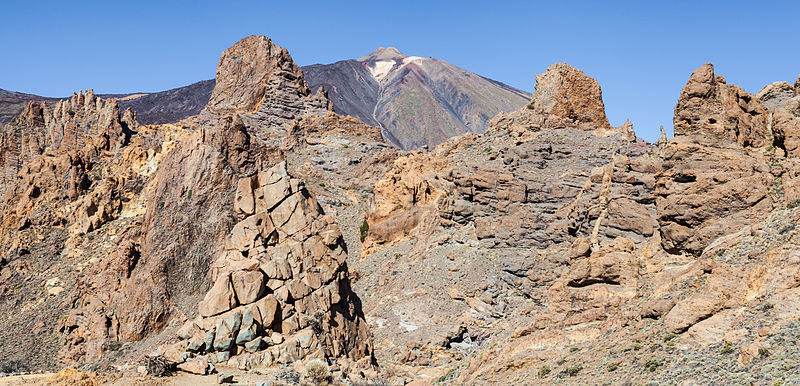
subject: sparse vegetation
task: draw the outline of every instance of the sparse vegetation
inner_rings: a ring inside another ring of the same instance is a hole
[[[172,374],[172,366],[171,362],[166,359],[163,355],[158,355],[154,356],[148,356],[143,359],[143,364],[147,370],[147,374],[157,377],[161,377],[168,376]]]
[[[731,342],[726,342],[722,349],[720,350],[720,354],[727,354],[733,352],[733,346]]]
[[[539,378],[544,378],[548,376],[551,371],[551,370],[546,364],[539,368],[538,375]]]
[[[306,317],[306,321],[316,336],[321,337],[324,332],[324,327],[323,322],[324,312],[317,310],[313,315]]]
[[[437,379],[437,382],[443,382],[454,379],[456,377],[457,373],[457,368],[451,368],[448,372]]]
[[[765,347],[761,347],[758,351],[760,359],[761,358],[765,358],[769,356],[770,355],[770,351],[766,348]]]
[[[573,377],[577,375],[583,368],[581,364],[577,364],[572,366],[571,366],[566,369],[566,374],[571,377]]]
[[[613,372],[617,370],[619,365],[616,363],[611,363],[607,365],[607,371],[609,372]]]
[[[653,358],[646,360],[644,364],[644,369],[648,371],[653,372],[657,369],[663,365],[663,362],[657,359]]]
[[[792,209],[797,207],[800,206],[800,198],[796,199],[795,199],[788,203],[786,206],[788,209]]]
[[[309,361],[305,366],[306,373],[308,377],[314,385],[328,385],[331,379],[331,375],[327,364],[323,360],[319,359],[314,359]]]
[[[359,229],[360,233],[360,241],[363,243],[368,235],[369,228],[369,224],[367,223],[366,219],[364,219]]]
[[[12,374],[25,372],[29,371],[26,365],[22,362],[15,359],[11,359],[0,362],[0,373],[7,374]]]
[[[118,342],[112,342],[107,345],[107,350],[110,351],[119,351],[122,347],[122,343]]]

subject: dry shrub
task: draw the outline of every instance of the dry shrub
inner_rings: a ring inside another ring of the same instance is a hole
[[[93,372],[88,372],[72,368],[64,368],[50,378],[47,383],[49,385],[59,385],[82,386],[96,386],[100,384],[97,378],[97,374]]]
[[[306,374],[315,385],[325,385],[329,384],[330,378],[330,372],[326,363],[322,360],[318,359],[315,359],[308,362],[305,366]]]

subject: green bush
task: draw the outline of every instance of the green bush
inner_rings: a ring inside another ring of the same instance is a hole
[[[577,364],[575,365],[570,367],[566,369],[566,374],[572,377],[576,376],[583,368],[581,364]]]
[[[644,367],[645,369],[651,372],[654,372],[658,367],[662,366],[663,363],[659,360],[654,358],[650,358],[652,359],[649,359],[645,362]]]
[[[541,378],[545,378],[551,371],[551,369],[546,365],[545,365],[541,367],[538,372],[538,377]]]
[[[369,228],[369,226],[367,222],[366,219],[364,219],[360,227],[360,240],[363,244],[368,234]]]

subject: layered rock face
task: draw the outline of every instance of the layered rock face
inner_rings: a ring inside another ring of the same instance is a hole
[[[781,181],[782,169],[780,165],[785,155],[775,151],[776,138],[768,125],[768,110],[752,95],[735,86],[726,84],[723,77],[715,75],[711,64],[706,64],[693,73],[682,92],[675,109],[675,137],[659,152],[663,159],[662,172],[658,174],[656,191],[659,221],[662,227],[663,245],[666,250],[675,253],[682,251],[698,254],[715,238],[731,233],[763,216],[777,203],[782,202],[784,193]]]
[[[423,212],[434,210],[445,223],[464,225],[474,223],[476,237],[490,246],[547,248],[553,241],[562,241],[564,234],[547,230],[557,209],[575,199],[592,169],[608,163],[615,152],[637,156],[649,148],[646,144],[632,142],[626,127],[610,130],[596,81],[566,64],[549,67],[539,79],[532,109],[526,108],[511,114],[499,114],[492,122],[491,127],[484,136],[464,136],[452,139],[428,154],[415,154],[397,161],[394,172],[376,186],[374,199],[367,208],[367,220],[371,230],[368,243],[391,243],[408,235],[420,223]],[[575,107],[582,113],[556,107],[547,100],[570,97],[576,99],[580,96],[585,99],[559,103],[590,108]],[[562,79],[563,73],[572,76],[568,82]],[[581,94],[583,88],[589,88],[593,93]],[[547,125],[563,124],[556,129]],[[550,105],[548,112],[541,106]],[[600,115],[594,110],[599,105]],[[592,158],[581,155],[592,153]]]
[[[515,113],[497,115],[484,135],[469,134],[449,140],[427,153],[413,153],[397,160],[385,179],[377,183],[365,210],[368,228],[363,251],[375,263],[353,264],[370,273],[366,281],[356,283],[356,291],[364,294],[365,313],[382,322],[373,325],[378,363],[397,363],[401,366],[450,366],[489,342],[509,338],[498,325],[521,322],[530,313],[544,313],[547,304],[560,302],[534,323],[554,325],[603,320],[607,308],[634,297],[638,274],[628,270],[638,266],[634,243],[628,239],[617,251],[591,253],[594,248],[587,240],[587,252],[575,256],[584,258],[585,267],[568,272],[568,251],[574,238],[600,233],[598,239],[605,243],[621,235],[638,235],[639,240],[648,239],[658,231],[654,217],[651,176],[649,206],[639,212],[645,223],[627,219],[627,209],[637,205],[625,195],[634,190],[646,195],[648,188],[610,189],[615,162],[617,180],[652,172],[649,165],[633,165],[627,161],[655,149],[650,145],[631,138],[629,126],[610,128],[601,107],[600,116],[590,114],[590,107],[575,110],[524,107]],[[539,79],[536,95],[543,97],[585,98],[569,102],[575,106],[603,106],[596,83],[592,78],[576,79],[580,71],[552,65]],[[569,216],[578,200],[593,208],[580,211],[583,216]],[[594,296],[594,306],[570,307]],[[587,199],[596,193],[604,206],[596,207]],[[563,290],[549,288],[563,274]],[[594,192],[590,181],[605,182],[605,187]],[[597,92],[582,95],[578,90],[587,87]],[[566,75],[573,78],[568,81],[551,82]]]
[[[685,380],[699,374],[689,363],[695,358],[670,349],[674,346],[712,353],[727,344],[736,347],[737,366],[728,380],[740,380],[755,369],[756,356],[765,354],[769,334],[783,334],[792,328],[792,306],[786,300],[796,282],[786,277],[797,268],[789,260],[794,226],[782,227],[796,215],[791,190],[786,187],[798,168],[786,141],[795,133],[795,86],[775,84],[755,97],[727,83],[707,64],[692,74],[675,108],[676,135],[654,146],[632,141],[631,126],[609,127],[603,113],[598,84],[565,65],[554,65],[537,78],[537,91],[529,108],[496,117],[485,135],[456,137],[427,153],[413,153],[396,161],[394,169],[378,184],[365,212],[369,230],[364,244],[367,262],[352,265],[370,274],[354,287],[364,295],[365,312],[375,335],[377,361],[401,368],[427,366],[462,369],[457,383],[523,382],[538,378],[577,376],[574,381],[597,381],[622,372],[636,379]],[[647,344],[654,358],[646,364],[628,354]],[[780,304],[780,317],[775,320],[761,302],[765,296]],[[759,329],[764,319],[769,319],[769,332]],[[724,367],[725,359],[709,365]]]

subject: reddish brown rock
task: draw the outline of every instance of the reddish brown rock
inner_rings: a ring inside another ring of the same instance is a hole
[[[605,113],[600,86],[596,80],[585,75],[585,73],[565,63],[557,63],[548,67],[546,72],[536,76],[536,82],[535,91],[529,109],[547,116],[547,127],[563,127],[572,124],[584,129],[605,128],[611,128]]]
[[[675,109],[674,126],[675,138],[683,137],[695,144],[716,147],[726,147],[733,143],[743,147],[761,147],[770,144],[770,135],[766,125],[767,113],[766,108],[753,96],[737,86],[727,84],[722,76],[715,75],[713,64],[707,63],[694,72],[682,90]]]

